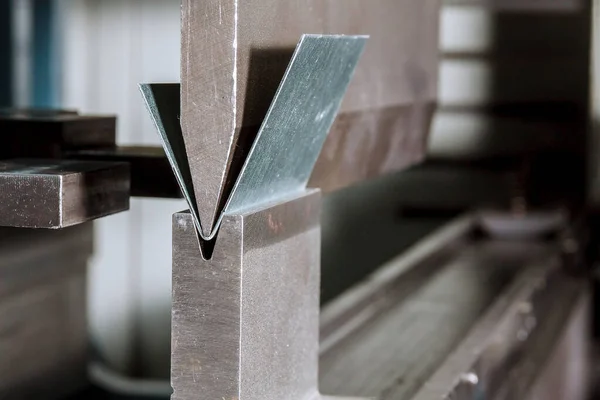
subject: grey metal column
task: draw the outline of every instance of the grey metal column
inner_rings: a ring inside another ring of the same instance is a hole
[[[187,212],[174,214],[173,226],[172,387],[174,400],[209,399],[271,400],[292,399],[311,399],[317,397],[319,321],[320,249],[320,196],[318,190],[308,190],[296,198],[263,207],[237,215],[224,217],[211,261],[204,260],[200,253],[197,234],[191,214]]]

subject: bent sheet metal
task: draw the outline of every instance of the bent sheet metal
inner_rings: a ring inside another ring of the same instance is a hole
[[[292,57],[290,63],[232,190],[215,223],[200,220],[198,200],[194,195],[202,188],[195,188],[190,171],[193,163],[197,162],[193,154],[187,154],[179,118],[180,111],[179,84],[141,84],[141,90],[164,146],[165,150],[194,218],[200,237],[204,240],[210,240],[215,237],[224,214],[236,213],[259,204],[279,200],[299,192],[305,188],[328,132],[335,118],[346,90],[367,40],[367,36],[321,35],[303,35]]]

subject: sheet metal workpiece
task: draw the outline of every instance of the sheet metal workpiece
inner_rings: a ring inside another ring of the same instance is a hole
[[[125,163],[107,163],[90,161],[21,159],[0,162],[0,226],[30,228],[43,228],[58,229],[82,223],[129,209],[130,187],[129,166]]]
[[[203,171],[204,181],[199,183],[194,173],[205,162],[197,158],[200,153],[186,145],[186,135],[180,125],[179,94],[178,84],[141,84],[141,90],[183,193],[189,205],[202,239],[211,240],[215,236],[224,215],[237,212],[247,207],[274,201],[282,197],[305,189],[320,152],[336,116],[367,40],[367,36],[353,35],[302,35],[281,82],[250,148],[244,152],[241,167],[238,174],[229,177],[234,181],[220,208],[215,222],[206,212],[209,207],[205,191],[215,177],[210,168]],[[204,130],[193,139],[202,142]],[[219,164],[221,160],[214,158],[212,163]]]
[[[308,190],[297,197],[233,215],[225,215],[212,258],[206,261],[201,256],[194,222],[189,212],[175,213],[173,221],[172,350],[172,372],[173,400],[218,399],[259,400],[296,400],[321,399],[318,390],[320,254],[320,195],[318,190]]]
[[[228,196],[243,159],[240,155],[252,141],[263,119],[299,38],[303,33],[326,34],[369,35],[370,39],[340,111],[311,177],[311,186],[331,190],[415,163],[424,157],[428,130],[437,96],[439,0],[311,0],[307,1],[253,0],[249,1],[227,0],[182,0],[181,89],[181,123],[201,220],[206,226],[214,224],[220,208]]]

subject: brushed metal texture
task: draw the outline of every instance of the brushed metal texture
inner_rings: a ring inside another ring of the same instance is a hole
[[[296,198],[237,215],[225,215],[211,261],[202,260],[197,234],[191,214],[186,212],[174,214],[173,227],[172,384],[174,391],[172,400],[190,400],[199,398],[253,400],[308,399],[317,398],[318,338],[319,334],[320,232],[319,224],[320,194],[313,189]]]
[[[391,143],[400,143],[408,135],[418,135],[425,141],[430,117],[426,108],[435,102],[437,90],[438,24],[439,0],[356,0],[300,1],[256,0],[252,1],[224,0],[184,0],[182,4],[181,93],[181,122],[190,163],[196,197],[200,203],[200,216],[206,225],[213,224],[235,180],[239,166],[238,154],[256,133],[292,53],[293,47],[303,33],[369,35],[370,40],[341,109],[341,115],[351,113],[364,129],[361,133],[365,136],[389,135],[389,126],[393,126]],[[382,122],[373,117],[375,111],[394,107],[410,107],[412,127],[402,123],[406,115],[398,115],[398,120]],[[425,148],[421,146],[412,149],[421,155],[409,154],[409,160],[394,161],[393,168],[401,168],[422,158]],[[379,154],[366,151],[366,156],[350,161],[364,166],[370,162],[368,158]],[[334,124],[332,135],[347,136],[343,129]],[[403,159],[409,153],[401,152],[396,156]]]
[[[30,228],[46,228],[57,229],[81,223],[129,209],[130,185],[129,168],[126,163],[107,163],[91,161],[86,162],[67,160],[62,161],[30,159],[16,159],[0,163],[0,226]]]
[[[338,36],[304,35],[300,41],[278,90],[273,100],[239,176],[224,210],[225,213],[236,213],[248,207],[263,203],[272,202],[299,192],[305,189],[327,135],[334,120],[367,40],[364,36]]]

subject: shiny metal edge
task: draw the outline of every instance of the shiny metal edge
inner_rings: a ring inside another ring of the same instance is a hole
[[[194,218],[194,222],[199,233],[203,232],[193,187],[193,183],[179,119],[180,109],[180,83],[154,83],[152,84],[140,84],[139,87],[149,113],[156,128],[167,158],[176,178],[178,184]]]

